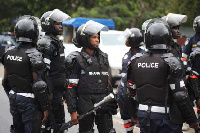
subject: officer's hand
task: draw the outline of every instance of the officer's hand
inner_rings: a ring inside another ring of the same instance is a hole
[[[196,100],[196,105],[199,109],[200,108],[200,98]]]
[[[78,116],[77,112],[73,112],[69,115],[71,115],[71,120],[73,125],[75,125],[79,123],[78,120]]]
[[[198,123],[192,123],[194,124],[190,124],[190,128],[192,128],[196,130],[200,128]]]
[[[44,125],[46,120],[47,120],[48,114],[48,110],[46,110],[43,112],[43,116],[44,116],[42,121],[42,125]]]

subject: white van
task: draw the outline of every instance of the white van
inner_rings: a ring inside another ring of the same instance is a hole
[[[108,31],[101,31],[100,38],[100,44],[99,46],[102,51],[108,54],[109,63],[111,68],[111,74],[110,74],[112,82],[112,85],[115,85],[117,80],[119,80],[121,77],[122,63],[122,59],[124,55],[130,48],[125,46],[125,40],[120,40],[118,39],[119,37],[123,32],[124,31],[110,30]],[[65,56],[66,56],[73,51],[80,51],[81,49],[76,47],[72,44],[64,44],[65,48]]]

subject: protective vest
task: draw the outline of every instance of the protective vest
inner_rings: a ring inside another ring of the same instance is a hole
[[[108,93],[108,67],[109,67],[107,55],[103,53],[100,50],[99,53],[98,60],[94,57],[90,55],[83,50],[84,51],[81,51],[79,56],[76,57],[77,62],[80,64],[81,68],[81,74],[79,80],[78,86],[77,93],[82,94],[86,94],[90,93],[91,94]]]
[[[14,48],[14,49],[7,51],[4,56],[4,62],[3,62],[5,67],[7,71],[8,77],[8,81],[11,88],[13,90],[16,92],[21,93],[32,93],[32,84],[33,80],[32,75],[31,63],[29,59],[29,58],[25,52],[28,49],[22,48]]]
[[[137,95],[139,103],[149,105],[164,105],[165,107],[165,103],[166,89],[168,89],[167,80],[168,73],[167,73],[169,69],[168,66],[160,56],[162,55],[160,54],[156,54],[148,55],[150,54],[145,54],[145,55],[141,57],[134,60],[131,65],[133,74],[134,72],[134,80],[136,84],[137,90]]]

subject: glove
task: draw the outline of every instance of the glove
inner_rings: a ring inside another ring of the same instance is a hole
[[[113,115],[117,114],[117,110],[118,106],[117,101],[118,100],[114,99],[113,100],[108,103],[107,103],[106,107],[105,107],[107,111],[111,113]]]
[[[98,114],[102,114],[109,113],[113,115],[117,114],[117,109],[118,107],[116,99],[113,99],[113,100],[109,102],[104,105],[99,109],[95,112]]]

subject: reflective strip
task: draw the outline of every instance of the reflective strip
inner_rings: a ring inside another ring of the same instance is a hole
[[[151,112],[164,113],[165,113],[165,108],[166,107],[152,106],[151,107]],[[148,106],[147,105],[139,104],[139,110],[142,110],[147,111],[148,110]],[[169,107],[167,107],[167,112],[166,113],[169,113]]]
[[[136,89],[136,84],[132,85],[134,86],[131,86],[132,89]]]
[[[51,63],[50,59],[46,58],[44,58],[44,62],[47,64],[50,64]]]
[[[121,79],[121,86],[124,87],[124,83]]]
[[[183,53],[182,52],[182,57],[185,58],[189,57],[188,56],[187,54]]]
[[[187,65],[187,61],[183,61],[183,65],[187,66],[185,65]]]
[[[184,81],[182,79],[180,82],[180,87],[185,87]]]
[[[175,84],[170,84],[171,91],[172,90],[176,89],[175,88]]]
[[[124,122],[124,124],[126,124],[130,122],[132,122],[132,120],[130,119],[126,119],[128,120],[123,120]]]
[[[124,122],[124,127],[126,130],[127,131],[132,131],[134,128],[134,124],[131,119],[126,119],[128,120],[123,120]]]
[[[59,55],[61,56],[65,56],[65,54],[63,53],[61,54]]]
[[[127,73],[121,73],[122,75],[123,78],[126,74]]]
[[[198,79],[198,77],[194,75],[191,75],[190,78],[194,79],[194,78]]]
[[[79,80],[80,79],[69,79],[69,83],[78,84]]]
[[[182,61],[187,61],[187,58],[183,57],[182,56]]]
[[[31,98],[35,98],[34,94],[32,93],[16,93],[18,95]],[[12,89],[9,93],[10,94],[15,94],[15,93]]]

